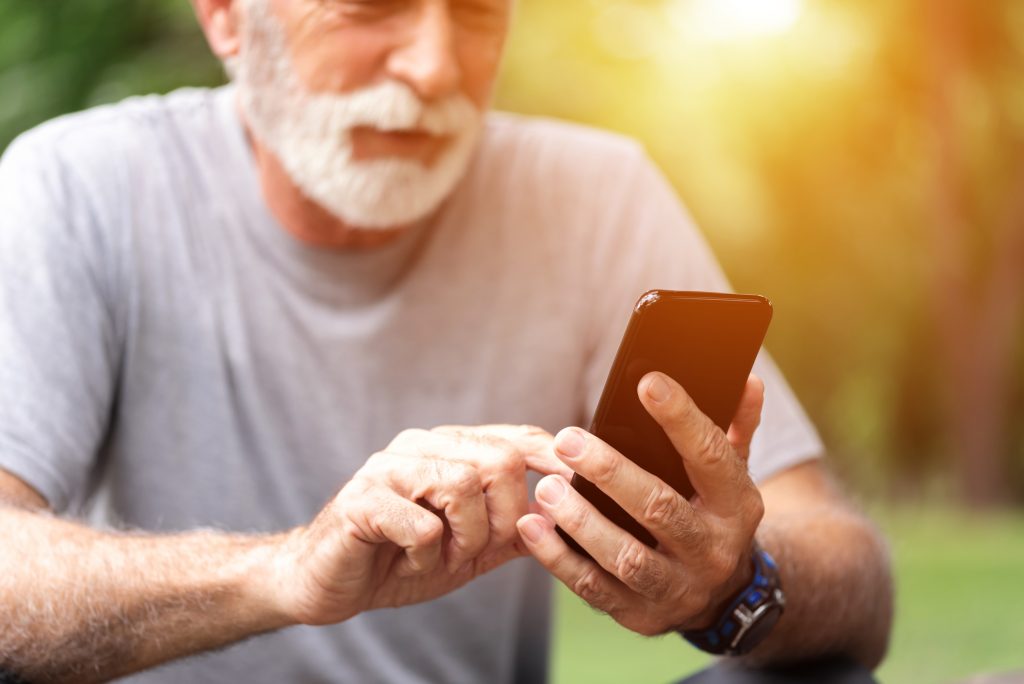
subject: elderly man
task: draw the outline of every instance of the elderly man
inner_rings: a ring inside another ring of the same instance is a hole
[[[632,301],[648,287],[715,290],[728,285],[668,186],[631,141],[574,126],[486,113],[509,21],[512,0],[195,0],[208,41],[234,77],[230,87],[133,100],[51,122],[15,141],[0,164],[0,595],[0,669],[17,680],[86,682],[127,675],[136,682],[468,682],[543,681],[546,671],[550,574],[627,628],[648,636],[678,630],[711,652],[749,651],[746,662],[775,663],[833,655],[874,667],[884,654],[892,608],[885,545],[824,474],[819,439],[769,358],[761,357],[728,433],[711,424],[672,380],[655,372],[640,382],[640,399],[674,441],[698,492],[689,502],[578,427],[593,409]],[[613,526],[566,484],[574,470],[593,480],[643,522],[660,542],[651,549]],[[716,642],[757,575],[768,583],[778,623],[755,622],[739,647]],[[573,553],[553,529],[557,523],[578,540],[594,560]],[[543,476],[528,501],[528,470]]]

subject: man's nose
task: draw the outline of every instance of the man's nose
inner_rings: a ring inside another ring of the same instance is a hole
[[[388,68],[392,75],[408,84],[424,100],[435,100],[454,93],[460,85],[461,72],[457,57],[452,20],[446,0],[423,2],[405,41],[389,57]]]

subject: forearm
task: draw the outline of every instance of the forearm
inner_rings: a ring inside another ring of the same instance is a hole
[[[252,537],[203,532],[165,536],[107,533],[43,514],[0,507],[0,536],[5,540],[0,555],[0,609],[5,614],[0,630],[0,666],[27,681],[83,682],[104,680],[205,650],[217,648],[258,633],[282,627],[288,622],[276,611],[263,579],[273,564],[274,537]]]
[[[778,563],[786,598],[785,613],[769,637],[747,658],[755,664],[795,661],[820,656],[846,656],[870,668],[877,666],[885,655],[893,610],[892,586],[888,550],[879,532],[860,514],[840,506],[823,506],[767,514],[757,533],[758,540]]]

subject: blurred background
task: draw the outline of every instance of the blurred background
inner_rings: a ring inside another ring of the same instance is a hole
[[[616,130],[643,140],[705,232],[738,290],[769,295],[777,311],[767,343],[828,443],[834,467],[889,534],[898,575],[898,614],[891,655],[878,676],[892,682],[949,682],[973,673],[1024,668],[1024,467],[1024,1],[1009,0],[520,0],[496,102],[500,109],[572,120]],[[186,0],[0,0],[0,150],[20,132],[56,115],[142,93],[223,82],[219,64],[210,57]],[[560,593],[554,665],[555,682],[669,681],[707,661],[674,638],[647,640],[633,636]]]

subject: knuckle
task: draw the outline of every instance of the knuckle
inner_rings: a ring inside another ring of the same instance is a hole
[[[595,568],[590,568],[577,578],[571,587],[573,592],[592,605],[607,611],[609,608],[605,591],[603,590],[600,578]]]
[[[479,492],[482,488],[482,484],[479,472],[476,468],[468,464],[460,462],[450,462],[447,478],[448,485],[453,494],[460,496],[471,496]]]
[[[585,529],[588,525],[590,515],[588,510],[577,502],[573,502],[564,509],[562,525],[571,531],[579,531]]]
[[[429,431],[431,432],[443,434],[461,433],[465,430],[465,426],[451,424],[437,425]]]
[[[721,548],[710,556],[709,561],[709,568],[716,577],[722,579],[726,579],[732,576],[738,568],[739,564],[739,559],[736,554]]]
[[[345,486],[334,500],[327,505],[323,511],[323,515],[327,516],[328,520],[337,523],[366,516],[373,508],[369,503],[373,497],[374,488],[371,483],[356,479]]]
[[[518,427],[523,436],[534,439],[540,438],[544,439],[553,437],[549,431],[541,427],[534,425],[525,424]]]
[[[424,575],[430,572],[433,568],[427,564],[418,559],[411,558],[406,556],[403,562],[398,565],[396,569],[396,573],[399,577],[410,578]]]
[[[393,460],[387,452],[383,451],[378,451],[371,455],[357,473],[353,480],[354,481],[362,479],[372,479],[377,477],[386,471],[389,467],[389,461]]]
[[[698,440],[695,451],[696,457],[702,462],[708,465],[716,465],[724,459],[725,451],[722,447],[722,437],[717,428],[711,427],[704,430]]]
[[[364,510],[358,507],[349,507],[342,511],[338,511],[336,520],[327,528],[321,527],[319,538],[321,540],[332,538],[331,530],[335,530],[338,538],[344,540],[356,540],[364,538],[367,527],[372,524],[371,516]]]
[[[665,593],[661,575],[658,571],[649,549],[641,542],[634,540],[621,547],[615,562],[616,575],[627,584],[643,595],[656,598]]]
[[[628,542],[621,547],[618,553],[615,563],[616,575],[630,583],[644,573],[647,559],[647,555],[644,550],[640,548],[641,543],[635,540]]]
[[[420,484],[435,483],[442,483],[446,481],[448,474],[447,462],[440,459],[432,458],[430,459],[425,459],[425,463],[421,462],[420,468],[423,469],[421,473],[423,482]]]
[[[525,455],[518,449],[508,443],[504,443],[500,448],[499,454],[496,460],[495,467],[499,475],[512,476],[517,476],[525,472]]]
[[[361,538],[361,529],[360,524],[362,516],[356,511],[347,506],[330,506],[320,513],[307,528],[303,537],[306,543],[305,550],[307,556],[317,547],[335,539],[344,541]]]
[[[596,484],[600,485],[607,484],[616,479],[621,461],[617,458],[606,449],[595,449],[587,454],[589,469],[589,479]]]
[[[663,486],[657,486],[651,490],[643,507],[643,515],[646,522],[655,527],[665,528],[677,523],[680,516],[679,496],[675,491]]]
[[[444,524],[436,515],[413,521],[418,546],[432,546],[438,543],[442,540],[444,532]]]
[[[336,502],[363,496],[370,492],[375,485],[376,474],[371,466],[367,464],[358,472],[338,491],[333,500]]]
[[[765,507],[763,499],[755,487],[755,495],[750,498],[750,502],[747,507],[746,512],[746,522],[755,530],[763,518],[765,511]]]
[[[413,444],[421,441],[426,431],[416,428],[409,428],[401,431],[392,441],[392,445],[396,446],[401,445]]]

